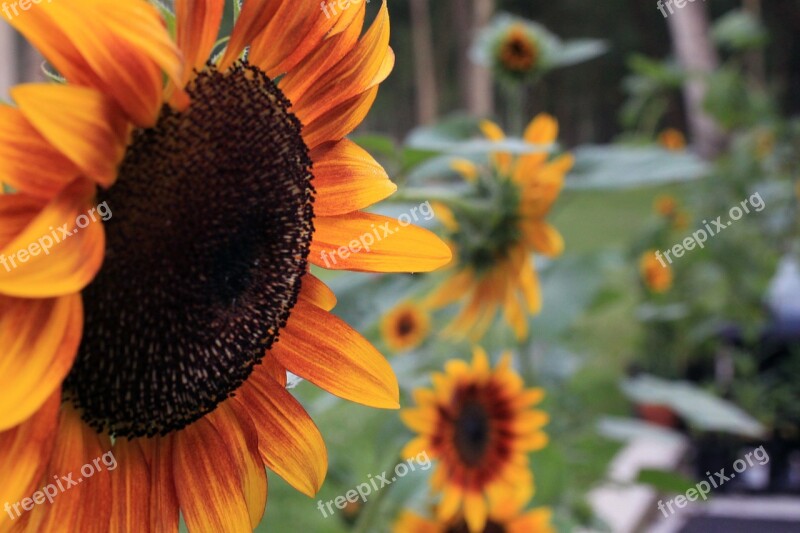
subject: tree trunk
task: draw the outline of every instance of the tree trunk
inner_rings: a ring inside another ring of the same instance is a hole
[[[473,62],[470,67],[470,71],[468,79],[468,109],[474,116],[486,117],[493,114],[494,107],[493,102],[494,98],[492,74],[488,69]],[[477,38],[478,32],[488,24],[494,12],[495,0],[473,0],[472,33],[473,42]]]
[[[471,35],[472,31],[470,4],[470,0],[450,0],[451,17],[455,38],[457,69],[457,79],[459,99],[459,106],[463,109],[468,109],[470,100],[469,94],[470,92],[469,87],[471,66],[471,62],[469,58],[469,50],[472,43]]]
[[[3,59],[0,63],[0,99],[4,100],[8,100],[8,89],[17,82],[16,76],[17,72],[16,63],[16,44],[15,33],[8,24],[2,23],[0,26],[0,55]]]
[[[710,38],[710,28],[706,6],[699,2],[694,2],[674,11],[667,19],[674,50],[682,67],[694,76],[684,86],[683,90],[687,113],[687,120],[695,149],[702,157],[710,159],[719,154],[725,143],[725,136],[714,121],[703,109],[703,104],[707,90],[707,82],[702,78],[718,69],[719,60]]]
[[[410,0],[412,37],[414,54],[415,78],[417,97],[417,120],[419,124],[430,124],[436,121],[438,114],[438,96],[434,50],[432,40],[432,32],[429,0]]]

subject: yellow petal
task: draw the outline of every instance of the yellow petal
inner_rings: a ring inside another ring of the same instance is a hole
[[[64,378],[72,366],[81,338],[83,322],[83,312],[80,294],[75,294],[59,298],[43,300],[25,300],[0,297],[0,345],[4,348],[0,358],[0,389],[3,393],[0,397],[0,430],[12,427],[26,419],[34,413],[59,389]]]
[[[18,85],[10,92],[25,117],[42,136],[76,165],[86,175],[106,187],[110,186],[117,178],[117,167],[124,156],[128,130],[124,119],[117,111],[112,101],[106,96],[94,90],[66,85],[40,84]]]
[[[464,504],[464,516],[471,533],[480,533],[485,529],[488,513],[486,502],[482,493],[469,491],[465,493]]]
[[[226,447],[230,452],[236,466],[239,482],[246,501],[250,516],[250,522],[253,529],[257,528],[263,517],[267,500],[267,479],[264,465],[259,454],[258,443],[258,436],[253,423],[248,414],[234,402],[223,402],[216,410],[209,415],[209,419],[225,442]]]
[[[262,459],[267,466],[299,491],[309,496],[314,496],[322,486],[327,470],[327,451],[321,435],[308,414],[292,395],[265,373],[260,367],[256,368],[240,390],[235,400],[250,414],[259,436],[259,448]]]
[[[61,400],[60,391],[56,391],[35,414],[19,425],[0,433],[0,469],[3,473],[3,482],[0,486],[0,502],[19,502],[37,489],[47,466],[54,441],[58,419],[58,413]],[[12,525],[11,517],[5,512],[0,517],[0,530],[4,533],[9,530]]]
[[[312,151],[310,155],[313,162],[314,186],[316,193],[314,211],[316,216],[330,216],[339,215],[363,209],[389,196],[397,190],[397,186],[392,182],[383,167],[363,149],[351,141],[344,139],[336,143],[323,145]]]
[[[307,146],[312,150],[324,142],[340,140],[350,133],[361,124],[371,108],[377,95],[378,87],[375,86],[327,111],[312,122],[304,124],[302,135]]]
[[[111,477],[111,488],[113,502],[109,533],[125,533],[133,531],[148,531],[150,514],[149,507],[150,489],[149,469],[143,453],[137,441],[132,442],[124,438],[118,438],[115,442],[113,448],[113,455],[117,463],[118,467]]]
[[[556,139],[558,135],[558,123],[552,116],[543,113],[536,116],[527,127],[524,136],[524,140],[529,143],[537,145],[545,145],[552,144]],[[519,183],[523,183],[533,178],[550,155],[546,152],[540,152],[519,157],[515,168],[514,179]]]
[[[340,319],[315,306],[299,301],[293,309],[286,326],[271,351],[289,371],[342,398],[373,407],[394,409],[399,407],[399,387],[392,368],[379,352],[363,337]]]
[[[308,273],[303,276],[299,298],[311,303],[324,310],[329,311],[333,309],[337,302],[337,298],[331,289],[314,275]]]
[[[402,226],[405,221],[367,213],[357,212],[346,215],[334,217],[319,217],[315,219],[315,231],[311,247],[310,261],[318,266],[336,270],[348,270],[372,272],[428,272],[445,265],[451,260],[452,255],[448,246],[430,231],[411,225]]]
[[[532,247],[537,252],[546,256],[553,257],[560,255],[564,249],[564,239],[554,227],[547,223],[536,220],[523,223],[523,230],[525,234],[526,243]]]
[[[13,17],[9,22],[37,47],[70,84],[92,88],[114,100],[132,121],[143,128],[154,124],[161,107],[163,92],[162,68],[171,79],[178,79],[181,65],[178,53],[156,8],[141,0],[121,0],[111,3],[100,0],[61,0],[31,5],[23,16]]]
[[[225,441],[208,418],[204,417],[175,434],[173,461],[173,468],[175,479],[175,486],[182,514],[190,531],[201,531],[252,532],[249,513],[244,496],[235,459],[232,455],[237,452],[228,448]]]
[[[0,250],[0,294],[24,297],[51,297],[71,294],[82,290],[94,277],[102,263],[105,246],[105,235],[102,223],[98,217],[92,222],[89,215],[95,187],[87,180],[78,180],[66,188],[37,214],[27,226]],[[14,195],[0,197],[0,205],[8,199],[14,200]],[[84,228],[77,227],[87,221],[89,225]],[[77,220],[82,214],[86,219]],[[0,206],[0,215],[4,209]]]
[[[31,125],[17,108],[0,105],[0,176],[4,182],[23,194],[49,199],[56,195],[59,191],[78,176],[79,172],[78,168],[46,141]]]

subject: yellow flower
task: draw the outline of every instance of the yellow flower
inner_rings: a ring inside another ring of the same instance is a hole
[[[433,292],[424,302],[435,310],[462,300],[467,303],[444,333],[458,337],[466,336],[475,341],[481,338],[501,309],[518,338],[526,338],[528,331],[528,314],[540,312],[541,296],[539,283],[530,254],[534,252],[550,257],[558,256],[563,252],[564,242],[558,231],[545,220],[562,188],[565,175],[573,166],[573,157],[567,153],[549,161],[547,153],[541,152],[514,157],[510,154],[501,152],[492,155],[492,177],[479,179],[480,169],[468,161],[462,159],[456,167],[475,191],[469,194],[490,206],[477,214],[452,206],[436,205],[436,212],[447,230],[446,240],[450,241],[459,259],[448,280]],[[527,129],[523,138],[530,143],[544,145],[553,143],[557,136],[558,128],[556,121],[547,114],[536,116]],[[491,140],[501,141],[505,136],[499,126],[488,121],[483,124],[484,134]]]
[[[394,63],[385,3],[370,28],[363,33],[364,3],[325,18],[315,2],[247,0],[219,60],[210,64],[226,3],[219,0],[176,0],[176,35],[170,35],[159,11],[144,0],[62,0],[34,5],[9,22],[43,53],[67,84],[26,84],[10,90],[15,105],[0,105],[0,177],[17,192],[0,196],[0,439],[0,501],[19,502],[54,476],[75,473],[108,450],[119,460],[114,474],[99,473],[47,505],[38,505],[25,516],[34,531],[177,531],[181,515],[190,531],[250,531],[262,520],[267,492],[265,465],[308,496],[319,490],[327,470],[326,446],[312,419],[286,389],[286,369],[343,398],[381,408],[398,408],[398,385],[388,362],[360,335],[329,312],[336,302],[331,291],[308,272],[309,263],[325,267],[322,257],[391,220],[362,211],[396,190],[379,163],[345,137],[362,121]],[[450,261],[450,249],[430,232],[410,226],[363,253],[348,254],[332,268],[376,272],[428,272]],[[0,532],[12,526],[6,512],[0,514]]]
[[[507,353],[494,369],[490,368],[487,355],[481,348],[475,348],[472,366],[461,360],[450,360],[445,367],[445,373],[435,373],[433,377],[434,389],[416,389],[413,396],[418,407],[402,411],[401,416],[405,424],[420,434],[403,449],[403,457],[411,457],[423,452],[439,462],[431,479],[432,489],[442,493],[442,501],[437,511],[437,520],[447,523],[462,515],[473,532],[483,531],[489,517],[489,509],[500,508],[512,501],[527,500],[532,495],[533,485],[527,454],[546,446],[548,439],[541,429],[548,421],[547,413],[531,408],[543,399],[544,393],[541,389],[525,389],[522,379],[510,367],[510,357]]]
[[[673,151],[679,151],[685,149],[686,145],[686,140],[684,135],[679,130],[672,128],[668,128],[661,132],[658,137],[658,141],[665,149]]]
[[[656,213],[666,218],[670,218],[676,215],[678,204],[677,200],[672,195],[659,195],[654,202],[654,209]]]
[[[555,533],[556,529],[552,526],[552,511],[548,508],[539,508],[524,512],[520,509],[510,513],[502,511],[489,510],[489,517],[483,529],[473,530],[474,533]],[[442,521],[431,519],[427,519],[410,511],[403,511],[393,528],[393,533],[466,533],[470,531],[464,519],[460,518],[449,521]]]
[[[672,285],[673,277],[672,269],[663,257],[660,259],[656,255],[656,250],[648,250],[641,256],[639,264],[641,277],[646,287],[651,291],[655,293],[663,293],[669,290]]]
[[[430,329],[430,320],[426,311],[418,305],[411,302],[406,302],[396,307],[386,314],[381,321],[381,329],[382,337],[391,350],[398,351],[410,350],[418,347],[428,336]]]

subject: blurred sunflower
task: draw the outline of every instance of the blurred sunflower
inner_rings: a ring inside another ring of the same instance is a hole
[[[653,208],[656,213],[666,218],[670,218],[676,215],[678,208],[678,203],[674,196],[670,195],[659,195],[654,202]]]
[[[418,347],[427,337],[430,331],[430,319],[428,313],[420,306],[412,302],[406,302],[397,306],[386,314],[381,321],[381,334],[388,347],[394,351],[403,351]]]
[[[565,175],[573,166],[573,157],[567,153],[548,162],[548,153],[541,152],[514,157],[507,153],[493,154],[490,176],[470,161],[460,160],[453,166],[473,188],[465,199],[447,206],[442,201],[434,207],[438,217],[444,223],[446,236],[458,258],[452,276],[428,297],[424,303],[435,310],[460,300],[466,300],[465,306],[444,332],[457,337],[466,336],[475,342],[482,337],[500,309],[518,338],[526,338],[528,331],[528,313],[539,313],[541,306],[540,287],[530,254],[534,252],[550,257],[561,255],[565,244],[558,231],[545,220],[562,188]],[[524,137],[527,142],[539,145],[552,144],[557,137],[558,125],[551,116],[543,114],[536,117],[527,128]],[[486,121],[481,128],[490,140],[500,141],[505,138],[502,131],[496,124]]]
[[[506,354],[496,368],[490,369],[487,354],[480,348],[475,348],[472,365],[460,360],[451,360],[446,364],[445,373],[433,373],[434,389],[416,389],[413,396],[418,407],[401,411],[401,417],[407,426],[420,434],[403,449],[403,457],[411,457],[423,451],[440,461],[431,479],[432,489],[443,494],[437,513],[437,520],[446,524],[462,515],[472,532],[483,531],[489,519],[489,509],[499,508],[511,501],[532,495],[533,478],[529,468],[527,453],[546,447],[548,439],[541,429],[548,421],[548,414],[531,408],[543,400],[544,392],[540,389],[525,389],[522,379],[510,367],[510,355]]]
[[[489,510],[489,516],[483,529],[470,530],[464,518],[460,517],[455,520],[443,521],[427,519],[410,511],[403,512],[393,527],[393,533],[555,533],[556,531],[551,522],[552,518],[552,511],[548,508],[539,508],[523,512],[524,501],[521,506],[512,503],[499,508]]]
[[[534,34],[524,25],[520,23],[512,24],[496,45],[495,58],[495,67],[506,76],[523,79],[531,76],[536,69],[539,56],[539,47]]]
[[[315,494],[328,469],[325,445],[313,421],[285,388],[286,369],[341,397],[375,407],[398,408],[398,386],[390,366],[362,336],[328,312],[336,302],[330,290],[308,272],[309,262],[323,267],[320,252],[335,250],[387,219],[360,211],[396,190],[382,167],[345,137],[362,121],[393,64],[386,5],[363,36],[364,4],[325,18],[315,2],[246,1],[223,53],[211,64],[225,3],[221,0],[176,0],[175,35],[171,36],[159,11],[143,0],[63,0],[35,5],[9,22],[41,51],[68,83],[21,85],[10,92],[16,105],[0,105],[0,176],[16,193],[0,195],[0,257],[26,260],[0,271],[0,465],[0,501],[17,502],[55,475],[73,472],[110,449],[120,462],[112,477],[99,475],[23,515],[13,525],[37,531],[177,531],[180,512],[191,531],[250,531],[262,519],[267,491],[265,464],[303,493]],[[339,261],[336,269],[385,272],[429,271],[449,262],[450,250],[430,232],[412,227],[364,252]],[[103,223],[79,224],[102,201],[114,214]],[[58,227],[64,239],[45,254],[31,244],[56,233]],[[0,532],[12,527],[8,514],[1,513]]]
[[[667,128],[660,133],[658,137],[658,141],[661,146],[671,151],[680,151],[686,148],[686,139],[682,132],[673,128]]]
[[[658,293],[663,293],[669,290],[672,285],[673,275],[671,267],[665,263],[663,264],[656,255],[656,250],[648,250],[641,255],[639,263],[640,273],[644,284],[651,292]]]

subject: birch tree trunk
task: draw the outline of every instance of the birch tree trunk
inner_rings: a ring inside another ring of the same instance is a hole
[[[719,60],[710,38],[710,27],[706,6],[702,2],[687,3],[683,8],[677,9],[666,18],[672,39],[673,46],[679,62],[684,69],[694,76],[685,83],[683,90],[689,128],[696,151],[704,158],[711,159],[720,153],[725,143],[724,135],[712,118],[703,111],[703,104],[707,91],[707,82],[702,78],[718,69]]]
[[[430,124],[436,121],[438,114],[438,94],[435,64],[435,58],[432,37],[432,31],[429,0],[410,0],[411,14],[411,24],[415,70],[415,80],[417,96],[417,120],[419,124]]]
[[[471,62],[468,80],[469,85],[468,102],[468,109],[474,115],[483,117],[492,115],[494,110],[493,102],[494,98],[493,83],[491,72],[486,68]],[[472,23],[472,40],[476,39],[479,31],[488,24],[494,12],[495,0],[473,0]]]

